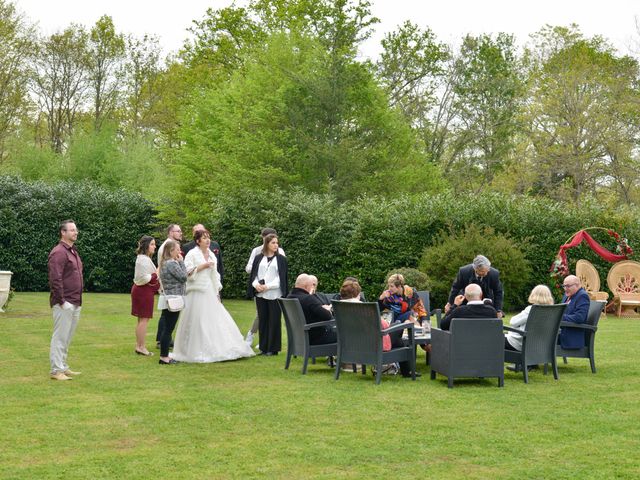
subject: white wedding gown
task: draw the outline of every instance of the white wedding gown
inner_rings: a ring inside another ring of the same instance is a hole
[[[178,361],[192,363],[205,363],[225,361],[254,356],[254,352],[244,339],[234,320],[219,300],[218,293],[221,288],[217,269],[214,264],[212,267],[190,275],[187,281],[187,293],[185,301],[185,306],[180,315],[174,343],[174,348],[171,357]],[[197,247],[189,251],[185,259],[185,265],[188,271],[205,262],[202,252]],[[213,253],[209,251],[209,258],[215,260]]]

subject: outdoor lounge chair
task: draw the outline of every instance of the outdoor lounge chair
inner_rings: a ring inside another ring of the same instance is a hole
[[[559,327],[566,326],[573,328],[579,328],[585,330],[585,346],[578,349],[564,349],[558,344],[556,348],[556,356],[562,356],[565,364],[567,363],[567,357],[578,358],[589,358],[592,373],[596,373],[594,354],[594,348],[595,336],[598,324],[605,302],[592,300],[590,303],[586,324],[578,324],[567,322],[561,322]]]
[[[375,366],[376,376],[375,384],[380,384],[382,372],[382,365],[397,362],[408,361],[412,375],[412,379],[415,380],[415,349],[413,324],[409,323],[398,324],[382,330],[379,307],[377,302],[351,302],[334,300],[332,304],[337,328],[338,343],[335,379],[339,379],[341,363],[351,363]],[[405,329],[408,330],[408,345],[395,348],[389,351],[383,351],[382,339],[383,335]]]
[[[317,345],[311,345],[309,342],[309,331],[311,328],[334,325],[335,321],[331,320],[327,321],[308,324],[307,325],[303,311],[298,298],[279,298],[278,300],[284,315],[287,332],[287,354],[286,358],[285,369],[289,368],[292,356],[301,356],[303,360],[302,374],[306,374],[309,358],[315,359],[315,357],[322,356],[335,356],[337,351],[337,343]]]
[[[504,325],[503,329],[521,334],[523,338],[522,343],[522,351],[504,350],[504,362],[516,364],[516,370],[522,370],[524,382],[528,384],[528,366],[533,365],[544,364],[544,373],[547,374],[547,365],[551,363],[554,377],[558,380],[558,373],[556,357],[556,347],[560,323],[567,304],[557,304],[555,305],[533,305],[528,316],[524,331]]]
[[[453,318],[448,332],[433,327],[431,334],[431,342],[432,346],[431,359],[431,380],[435,379],[437,373],[448,377],[448,387],[452,389],[454,378],[465,377],[498,377],[499,388],[504,386],[504,337],[502,333],[502,320],[495,318],[477,319]]]

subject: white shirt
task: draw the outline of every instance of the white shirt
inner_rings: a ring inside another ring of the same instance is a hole
[[[264,280],[267,290],[261,292],[257,292],[255,296],[268,300],[274,300],[282,296],[282,292],[280,286],[280,280],[277,262],[277,258],[275,257],[268,263],[267,257],[263,257],[259,264],[257,275],[252,284],[255,289],[259,284],[259,280]]]
[[[258,254],[262,253],[263,247],[264,246],[256,246],[252,251],[246,266],[245,271],[250,274],[252,270],[253,262],[255,258]],[[284,256],[286,256],[284,251],[283,249],[279,247],[278,249],[278,253]]]

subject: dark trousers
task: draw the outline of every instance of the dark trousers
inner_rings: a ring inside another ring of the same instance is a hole
[[[406,346],[405,342],[402,337],[404,330],[393,332],[389,334],[391,341],[392,348],[402,347]],[[410,366],[409,361],[403,361],[399,362],[400,370],[402,375],[405,376],[411,375]]]
[[[170,313],[166,309],[161,311],[161,314],[158,323],[158,325],[156,337],[156,343],[161,342],[162,332],[163,332],[166,316],[166,312]]]
[[[172,312],[167,309],[162,310],[161,318],[164,318],[163,329],[161,333],[160,342],[161,345],[160,350],[160,356],[165,357],[169,357],[169,350],[171,342],[173,332],[177,323],[180,312]]]
[[[311,329],[309,333],[309,339],[310,345],[320,345],[336,343],[337,341],[337,332],[334,328],[326,327],[316,327],[318,328]]]
[[[266,300],[256,296],[256,305],[259,321],[259,347],[260,351],[265,353],[269,352],[276,353],[281,350],[281,310],[277,300]]]

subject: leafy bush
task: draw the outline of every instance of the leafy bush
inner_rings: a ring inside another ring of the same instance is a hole
[[[405,280],[405,284],[413,287],[419,291],[431,291],[431,282],[427,274],[416,269],[412,268],[399,268],[389,271],[385,277],[387,281],[390,276],[394,274],[401,274]],[[383,284],[383,288],[385,288],[385,284]]]
[[[19,291],[48,291],[47,265],[48,254],[58,241],[58,230],[59,222],[66,219],[74,219],[80,232],[77,244],[84,265],[85,287],[90,290],[114,292],[126,292],[131,288],[137,241],[142,234],[149,234],[152,230],[154,210],[151,205],[138,194],[118,190],[110,191],[87,182],[75,182],[67,181],[50,184],[39,182],[27,182],[16,177],[0,176],[0,216],[2,223],[0,234],[0,269],[13,270],[12,285]]]
[[[426,248],[420,262],[420,269],[434,279],[431,292],[434,299],[434,305],[445,305],[453,281],[460,267],[469,264],[477,254],[483,254],[489,258],[493,267],[499,270],[504,289],[504,308],[509,309],[521,306],[523,298],[527,298],[525,294],[529,284],[530,267],[528,262],[516,242],[502,234],[496,234],[492,227],[481,227],[471,224],[462,231],[455,231],[441,232],[436,243]]]

